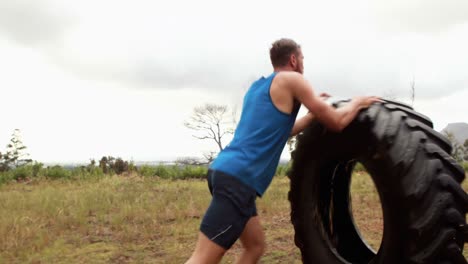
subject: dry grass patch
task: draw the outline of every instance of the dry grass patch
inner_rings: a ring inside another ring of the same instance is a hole
[[[207,185],[205,180],[180,180],[176,181],[151,178],[129,177],[107,177],[100,180],[74,181],[39,181],[32,184],[7,184],[0,187],[0,263],[182,263],[189,257],[194,247],[201,218],[210,201]],[[290,222],[287,195],[289,188],[289,180],[285,177],[276,177],[264,197],[258,200],[258,210],[265,228],[268,247],[262,263],[300,263],[300,254],[293,241],[293,228]],[[375,190],[371,189],[372,183],[369,177],[357,177],[353,181],[353,199],[360,205],[354,214],[367,241],[376,249],[380,243],[382,224],[378,214],[381,210]],[[223,263],[232,263],[241,250],[238,242],[224,259]],[[468,190],[466,182],[463,187]]]

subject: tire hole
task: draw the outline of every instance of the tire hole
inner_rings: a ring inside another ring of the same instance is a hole
[[[376,252],[379,250],[383,235],[383,213],[378,192],[372,179],[362,164],[357,163],[353,172],[351,180],[351,187],[350,191],[352,212],[356,228],[360,234],[364,242]]]

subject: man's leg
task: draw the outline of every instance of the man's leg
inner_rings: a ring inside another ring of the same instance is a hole
[[[219,263],[226,251],[224,248],[218,245],[209,239],[201,232],[199,232],[198,240],[194,251],[192,255],[186,264],[204,264]]]
[[[245,227],[241,235],[240,239],[244,248],[243,252],[237,261],[237,263],[247,264],[252,263],[257,263],[262,255],[263,255],[266,247],[265,238],[262,226],[261,227],[259,216],[255,216],[250,218]]]

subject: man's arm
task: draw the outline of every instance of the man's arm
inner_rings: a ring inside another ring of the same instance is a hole
[[[310,112],[304,116],[297,120],[296,121],[291,131],[290,136],[294,136],[301,132],[311,123],[314,118],[314,115]]]
[[[310,112],[309,111],[306,115],[296,121],[291,131],[291,132],[290,136],[294,136],[301,132],[311,123],[314,118],[314,115]],[[326,93],[322,93],[321,95],[320,93],[320,99],[324,101],[328,99],[330,96],[330,95]]]
[[[361,109],[369,107],[372,103],[379,102],[379,98],[371,96],[355,97],[345,106],[337,109],[327,104],[317,96],[315,95],[311,86],[303,77],[302,75],[293,73],[291,74],[287,74],[285,82],[293,97],[300,101],[312,114],[317,120],[330,130],[336,132],[340,132],[354,119]],[[297,129],[293,129],[296,134],[300,132],[299,128],[305,129],[308,120],[310,124],[311,119],[304,117],[304,124],[301,119],[297,122],[301,121],[301,127],[297,127]]]

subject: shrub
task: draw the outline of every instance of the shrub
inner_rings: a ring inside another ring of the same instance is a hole
[[[32,167],[32,177],[36,177],[40,176],[41,173],[43,169],[43,164],[41,163],[36,162],[32,165],[28,165]]]
[[[128,162],[128,171],[131,172],[137,172],[137,168],[133,161],[129,161],[131,162]]]
[[[185,179],[194,178],[201,179],[205,178],[208,170],[208,166],[196,165],[160,165],[154,166],[145,165],[138,167],[138,171],[139,175],[147,177],[156,176],[165,179]]]
[[[32,166],[19,166],[12,170],[11,169],[10,175],[11,173],[11,178],[18,181],[19,180],[23,180],[27,178],[31,178],[33,174],[33,171]]]
[[[86,169],[87,175],[88,175],[92,177],[100,177],[104,176],[104,173],[101,168],[97,167],[87,167]]]
[[[173,176],[175,176],[174,170],[174,166],[169,166],[159,165],[155,167],[155,174],[153,175],[163,178],[169,178]]]
[[[12,180],[20,181],[22,180],[34,178],[40,176],[42,169],[43,164],[35,162],[34,164],[24,165],[19,166],[14,168],[7,171],[0,172],[0,184],[5,183]]]
[[[1,173],[0,171],[0,185],[1,185],[8,182],[12,180],[12,177],[10,172],[6,171],[2,171]]]
[[[465,161],[465,163],[464,161],[462,165],[466,173],[467,171],[468,173],[468,161]]]
[[[89,165],[87,166],[83,166],[77,167],[71,170],[71,177],[77,179],[99,178],[105,175],[104,174],[101,168],[99,167]]]
[[[119,175],[129,170],[129,167],[128,162],[123,160],[124,159],[118,158],[117,158],[111,166],[111,168],[115,173]]]
[[[180,168],[180,172],[178,173],[177,174],[176,178],[186,179],[191,178],[196,178],[201,179],[205,178],[208,170],[209,169],[205,166],[184,166]]]
[[[54,179],[67,178],[65,179],[71,178],[72,174],[72,171],[64,168],[60,166],[56,165],[56,166],[46,168],[44,171],[44,176],[48,177],[46,178]]]
[[[357,162],[354,168],[354,172],[365,172],[366,170],[362,163],[358,162]]]
[[[156,176],[156,168],[153,166],[146,165],[142,165],[137,168],[138,174],[141,176],[147,177]]]
[[[289,172],[290,168],[290,163],[286,164],[282,164],[278,166],[276,172],[276,176],[287,176]]]

